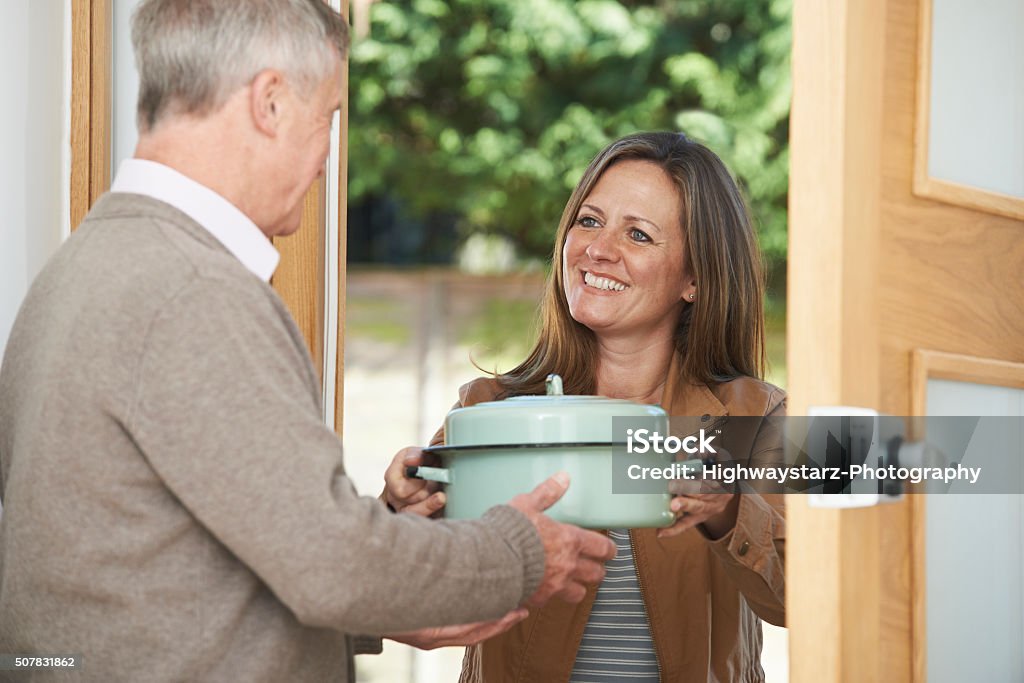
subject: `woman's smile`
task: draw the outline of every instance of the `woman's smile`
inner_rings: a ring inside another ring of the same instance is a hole
[[[585,270],[583,273],[584,282],[588,287],[596,289],[603,292],[620,292],[627,289],[628,285],[609,276],[596,274]]]

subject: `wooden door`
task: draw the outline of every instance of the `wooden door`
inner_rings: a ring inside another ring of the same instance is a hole
[[[968,373],[972,381],[1024,385],[1024,200],[932,178],[927,163],[929,88],[928,38],[933,0],[796,0],[794,8],[788,299],[788,365],[791,414],[803,414],[810,405],[860,405],[898,416],[920,411],[921,377],[942,376],[952,366],[998,369]],[[922,530],[926,522],[926,506],[909,495],[900,503],[859,509],[832,510],[809,508],[805,498],[788,498],[787,618],[790,631],[790,668],[792,681],[921,681],[927,678],[924,616],[927,612]],[[951,361],[946,353],[972,357]]]

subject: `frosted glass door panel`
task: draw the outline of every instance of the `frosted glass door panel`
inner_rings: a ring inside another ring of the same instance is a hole
[[[932,0],[932,27],[928,159],[928,173],[930,177],[1012,196],[1024,198],[1024,42],[1019,38],[1024,32],[1024,2],[1020,0]]]
[[[958,683],[964,681],[1024,681],[1024,506],[1021,495],[932,494],[928,497],[926,519],[927,670],[929,683]],[[1024,416],[1024,390],[944,380],[929,380],[927,390],[928,415],[999,416]],[[984,444],[984,434],[976,434],[971,446],[996,453],[999,444]]]

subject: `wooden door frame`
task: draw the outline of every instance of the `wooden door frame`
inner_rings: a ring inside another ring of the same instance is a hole
[[[71,124],[70,223],[72,231],[76,228],[94,203],[109,187],[111,179],[112,47],[112,0],[72,0],[71,39],[72,60],[71,85]]]
[[[811,405],[844,405],[881,409],[878,240],[882,186],[880,180],[886,16],[887,0],[795,0],[793,16],[793,97],[790,128],[790,154],[787,358],[790,415],[803,415]],[[787,497],[787,622],[790,640],[790,680],[799,683],[907,680],[909,676],[910,621],[904,605],[892,603],[887,571],[899,560],[900,544],[910,529],[910,509],[906,503],[857,509],[814,509],[802,495]],[[906,642],[881,643],[883,621],[906,630]]]
[[[339,270],[337,298],[339,306],[336,329],[325,330],[326,245],[327,185],[322,179],[311,187],[305,198],[300,230],[290,237],[272,239],[282,258],[271,282],[289,308],[305,339],[315,367],[322,374],[325,367],[334,367],[334,404],[325,408],[337,432],[341,434],[343,410],[343,344],[338,342],[336,364],[325,363],[325,332],[336,334],[339,341],[344,335],[347,210],[347,174],[348,128],[347,107],[343,107],[340,119],[339,147],[334,156],[339,166],[333,170],[338,176],[337,215],[338,243],[332,256]],[[112,0],[71,0],[71,49],[72,53],[70,223],[72,231],[78,226],[96,200],[109,189],[111,181],[112,59]],[[348,101],[348,59],[343,66],[343,103]],[[333,2],[348,17],[349,0]]]

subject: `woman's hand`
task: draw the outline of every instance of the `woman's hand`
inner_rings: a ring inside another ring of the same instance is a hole
[[[676,521],[672,526],[658,531],[658,537],[663,538],[675,536],[699,524],[703,524],[705,533],[713,539],[720,538],[729,532],[736,524],[739,502],[739,494],[724,491],[720,493],[683,493],[674,497],[669,507],[676,516]]]
[[[469,646],[477,644],[504,632],[527,617],[529,612],[524,608],[516,608],[497,620],[451,626],[426,628],[415,631],[386,636],[390,639],[425,650],[450,646]]]
[[[446,501],[445,494],[438,490],[439,484],[422,480],[408,478],[405,473],[407,467],[424,464],[424,455],[420,447],[407,447],[397,453],[385,473],[385,488],[383,496],[386,503],[399,512],[408,512],[425,516],[430,516],[437,512],[444,506]]]
[[[669,491],[674,497],[670,503],[670,509],[677,518],[673,525],[658,532],[659,538],[666,538],[678,535],[689,529],[701,524],[705,533],[712,539],[719,539],[735,527],[740,499],[739,495],[716,480],[681,480],[670,480]],[[733,461],[731,454],[723,448],[719,447],[716,457],[716,462],[729,463]]]

